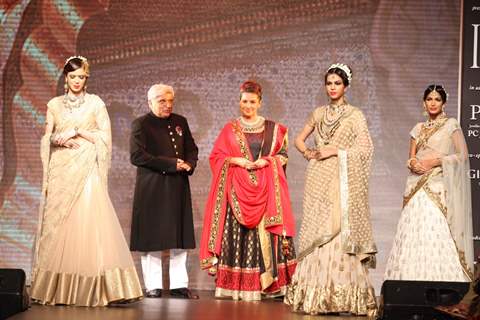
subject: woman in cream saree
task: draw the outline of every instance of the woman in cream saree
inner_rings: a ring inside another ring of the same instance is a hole
[[[303,217],[299,239],[298,264],[284,302],[290,305],[294,311],[312,314],[346,312],[357,315],[366,315],[375,316],[377,310],[374,290],[369,280],[367,267],[375,267],[376,248],[372,235],[368,197],[368,182],[373,151],[373,146],[368,130],[366,119],[359,109],[347,103],[344,98],[344,91],[351,81],[351,69],[343,64],[333,64],[328,70],[325,76],[325,86],[331,104],[314,109],[304,128],[295,141],[295,145],[309,162],[307,169],[303,205]],[[307,149],[304,142],[311,133],[315,138],[315,149]]]
[[[470,181],[468,176],[469,168],[468,152],[461,128],[456,119],[447,117],[443,112],[447,96],[443,87],[438,85],[430,85],[424,93],[425,108],[430,120],[423,123],[418,123],[411,132],[411,141],[410,158],[407,165],[411,172],[407,179],[402,212],[391,252],[387,264],[385,275],[385,280],[408,280],[469,282],[472,278],[473,264],[473,247]]]
[[[107,178],[111,154],[111,134],[109,117],[104,103],[98,96],[86,93],[84,87],[88,74],[88,63],[84,57],[72,57],[67,60],[64,70],[66,78],[66,94],[52,99],[47,106],[47,124],[46,133],[41,142],[41,154],[44,171],[37,240],[35,246],[31,293],[32,300],[42,304],[56,304],[86,306],[105,306],[110,303],[134,300],[143,296],[132,258],[110,199],[107,188]]]

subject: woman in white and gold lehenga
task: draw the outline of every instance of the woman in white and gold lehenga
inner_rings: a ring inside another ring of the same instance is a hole
[[[406,164],[411,172],[407,179],[403,208],[392,249],[387,264],[385,275],[386,280],[455,281],[462,282],[471,281],[473,268],[473,248],[471,202],[468,152],[462,131],[456,119],[447,117],[443,111],[448,96],[441,85],[430,85],[424,92],[424,107],[429,120],[415,126],[410,133],[410,158]]]
[[[364,115],[359,109],[347,103],[344,94],[351,81],[352,73],[350,68],[343,64],[335,64],[329,67],[325,76],[326,91],[330,99],[330,104],[314,110],[302,131],[295,140],[295,145],[309,162],[306,173],[303,207],[303,219],[300,231],[299,244],[298,264],[284,302],[291,305],[293,310],[311,314],[347,312],[352,314],[375,316],[377,309],[374,291],[369,279],[367,267],[374,267],[376,248],[372,235],[368,197],[368,182],[373,152],[373,146]],[[307,150],[305,141],[313,132],[316,148]]]
[[[128,302],[142,297],[142,291],[132,258],[110,199],[107,188],[107,178],[111,155],[111,133],[109,117],[104,103],[98,96],[84,92],[89,74],[89,65],[84,57],[69,57],[64,67],[66,95],[53,98],[47,105],[46,130],[41,142],[41,154],[43,166],[43,181],[38,232],[34,255],[31,296],[34,301],[43,304],[56,304],[86,306],[105,306],[113,302]]]

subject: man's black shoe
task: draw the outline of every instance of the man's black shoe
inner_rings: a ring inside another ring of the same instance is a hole
[[[171,289],[170,291],[170,295],[175,298],[192,299],[199,299],[199,296],[195,294],[194,294],[187,288],[178,288],[176,289]]]
[[[145,296],[148,298],[160,298],[162,295],[162,290],[160,289],[155,289],[151,290],[147,290]]]

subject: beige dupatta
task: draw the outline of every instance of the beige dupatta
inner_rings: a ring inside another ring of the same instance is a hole
[[[368,183],[373,152],[373,146],[364,115],[358,108],[348,105],[344,116],[334,134],[330,143],[338,147],[339,151],[338,157],[332,157],[321,161],[311,160],[307,169],[304,202],[304,216],[300,234],[299,252],[298,259],[301,260],[316,248],[330,242],[336,235],[341,234],[343,250],[346,253],[358,255],[367,266],[375,267],[375,260],[376,246],[373,239],[368,198]],[[313,112],[308,124],[315,128],[315,141],[317,148],[321,148],[324,144],[317,130],[326,108],[321,106]]]
[[[68,216],[76,200],[82,191],[87,178],[94,166],[98,167],[103,183],[107,185],[108,170],[110,166],[111,152],[111,135],[110,122],[105,105],[98,96],[86,93],[84,104],[79,108],[72,111],[65,109],[62,102],[63,96],[53,98],[47,105],[48,118],[52,118],[54,122],[54,133],[44,135],[41,140],[41,157],[43,168],[42,195],[39,210],[39,219],[34,250],[32,274],[33,280],[38,269],[48,257],[49,248],[57,230]],[[90,131],[94,136],[94,144],[82,138],[77,138],[80,148],[74,149],[52,146],[50,140],[52,135],[64,132],[75,127]]]
[[[419,190],[423,189],[432,201],[445,216],[449,226],[451,235],[456,245],[460,261],[466,274],[472,279],[474,255],[473,250],[473,229],[471,199],[471,189],[469,175],[469,155],[466,143],[460,125],[453,117],[445,120],[443,125],[436,130],[428,132],[424,125],[420,123],[412,130],[411,135],[417,142],[417,152],[416,157],[420,159],[441,158],[441,165],[418,177],[412,176],[408,179],[412,180],[411,187],[407,189],[404,199],[404,207]],[[434,191],[435,181],[443,183],[444,195]]]

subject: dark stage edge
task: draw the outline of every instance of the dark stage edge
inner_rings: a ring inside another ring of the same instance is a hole
[[[188,300],[171,298],[167,296],[158,299],[146,298],[133,304],[110,307],[99,307],[95,308],[89,307],[46,306],[33,304],[29,310],[12,316],[8,320],[94,320],[135,320],[140,319],[151,320],[210,319],[217,319],[234,320],[239,319],[246,320],[269,319],[273,320],[288,319],[336,320],[347,319],[367,319],[366,317],[344,316],[314,316],[296,313],[292,313],[288,307],[280,301],[265,300],[260,302],[250,302],[215,299],[213,291],[199,291],[200,300]]]

